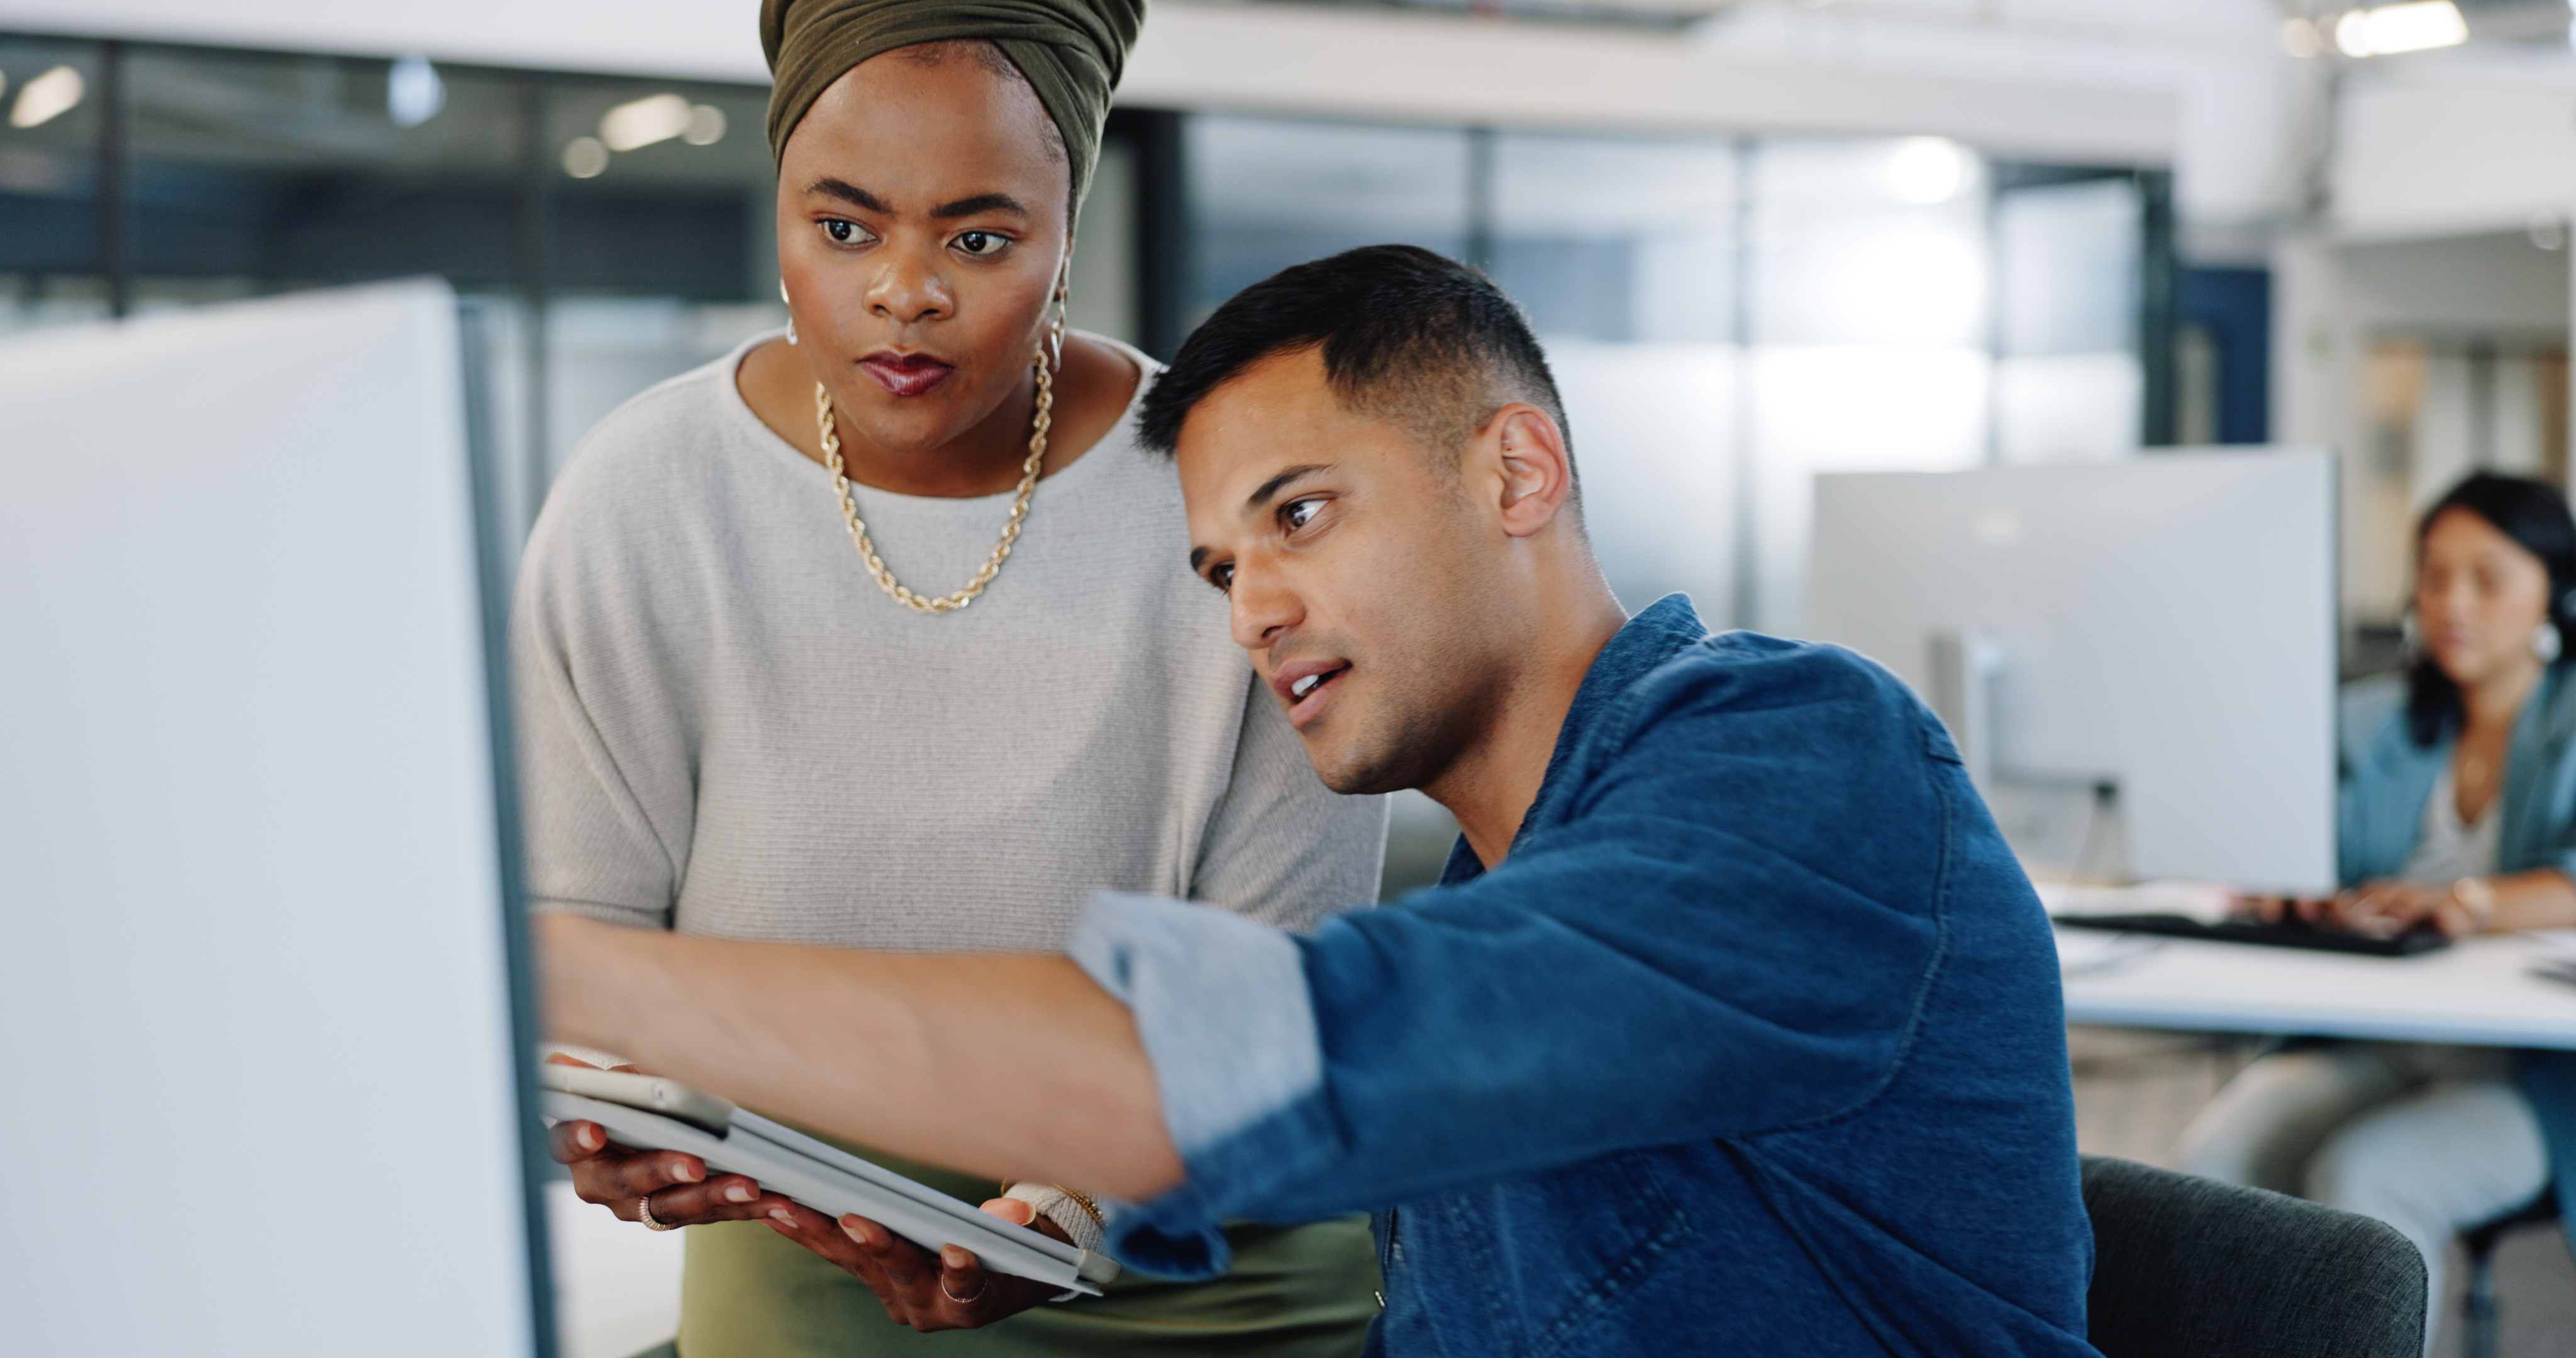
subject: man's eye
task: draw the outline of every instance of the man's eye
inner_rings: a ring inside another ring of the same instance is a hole
[[[872,238],[865,228],[854,222],[846,219],[826,219],[818,224],[826,236],[836,244],[843,245],[865,243]]]
[[[1293,501],[1283,506],[1280,512],[1283,524],[1291,531],[1302,528],[1320,511],[1322,502],[1318,497]]]
[[[1232,564],[1222,564],[1210,569],[1208,573],[1209,582],[1222,592],[1230,592],[1234,571]]]
[[[981,230],[964,232],[957,238],[956,246],[960,251],[973,257],[985,257],[999,252],[1007,243],[1007,238],[995,232]]]

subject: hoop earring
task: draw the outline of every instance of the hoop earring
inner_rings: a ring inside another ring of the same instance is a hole
[[[1060,269],[1058,283],[1052,300],[1056,308],[1056,315],[1050,329],[1048,342],[1054,367],[1060,371],[1063,363],[1063,342],[1069,308],[1070,266],[1071,257],[1069,252]]]
[[[789,312],[785,336],[786,342],[793,346],[799,344],[792,308],[792,300],[789,296],[783,278],[779,282],[779,292],[782,302],[789,307]]]

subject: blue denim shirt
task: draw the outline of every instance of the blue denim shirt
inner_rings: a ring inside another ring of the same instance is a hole
[[[1222,1219],[1289,1221],[1373,1209],[1388,1288],[1373,1352],[1458,1355],[2083,1355],[2091,1237],[2080,1193],[2056,954],[2045,916],[1933,717],[1888,673],[1842,650],[1739,633],[1711,637],[1678,595],[1640,613],[1604,648],[1570,709],[1541,790],[1505,860],[1489,873],[1460,844],[1443,884],[1293,939],[1215,910],[1130,896],[1096,898],[1071,941],[1076,960],[1133,1008],[1188,1175],[1182,1187],[1110,1214],[1112,1252],[1149,1273],[1205,1277],[1227,1266]]]

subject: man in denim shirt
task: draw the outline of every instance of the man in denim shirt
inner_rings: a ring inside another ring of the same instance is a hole
[[[1457,813],[1464,833],[1440,886],[1296,938],[1186,902],[1102,895],[1058,957],[909,957],[783,949],[546,921],[550,1012],[563,1036],[624,1050],[646,1065],[911,1156],[1102,1193],[1111,1252],[1147,1273],[1203,1277],[1227,1266],[1219,1223],[1375,1211],[1387,1290],[1372,1349],[1393,1354],[2082,1354],[2091,1238],[2080,1199],[2054,947],[2043,914],[1935,720],[1888,673],[1839,650],[1738,633],[1712,637],[1678,595],[1624,620],[1591,558],[1552,380],[1518,312],[1477,273],[1411,247],[1375,247],[1292,269],[1232,299],[1194,335],[1148,401],[1145,438],[1179,452],[1197,571],[1230,596],[1235,628],[1329,785],[1346,793],[1421,786]],[[940,1287],[971,1299],[985,1280],[952,1251]],[[782,1232],[829,1229],[809,1211],[778,1207]],[[844,1219],[863,1247],[883,1229]]]

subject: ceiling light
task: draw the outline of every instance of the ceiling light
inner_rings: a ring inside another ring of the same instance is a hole
[[[2315,22],[2303,17],[2292,17],[2282,21],[2278,29],[2279,43],[2285,54],[2297,59],[2310,59],[2319,55],[2324,46]]]
[[[2468,37],[2468,28],[2453,0],[2413,0],[2401,3],[2348,12],[2335,21],[2332,31],[2335,48],[2350,56],[2363,57],[2418,51],[2463,44]]]
[[[722,138],[727,128],[726,116],[722,110],[714,106],[701,104],[691,107],[688,122],[681,135],[688,144],[698,146],[712,145]]]
[[[681,135],[689,129],[692,117],[691,105],[681,95],[664,93],[622,104],[608,111],[601,120],[599,139],[610,151],[627,152]]]
[[[58,65],[28,81],[21,90],[9,116],[11,126],[23,129],[39,126],[76,107],[85,95],[85,83],[81,75],[70,66]]]
[[[1969,169],[1965,152],[1955,142],[1939,137],[1912,137],[1899,142],[1889,166],[1889,184],[1899,198],[1907,202],[1926,205],[1944,202],[1956,196],[1967,180]]]
[[[387,85],[387,110],[389,118],[397,127],[412,128],[427,122],[442,110],[446,95],[442,80],[426,57],[414,55],[400,58],[390,68]]]
[[[2533,246],[2544,251],[2555,251],[2565,248],[2568,242],[2569,224],[2563,213],[2545,209],[2533,214],[2528,220],[2526,228],[2527,236]]]
[[[562,164],[566,174],[578,179],[587,179],[599,176],[608,167],[610,154],[606,146],[597,138],[584,136],[574,138],[566,145],[562,154]]]

